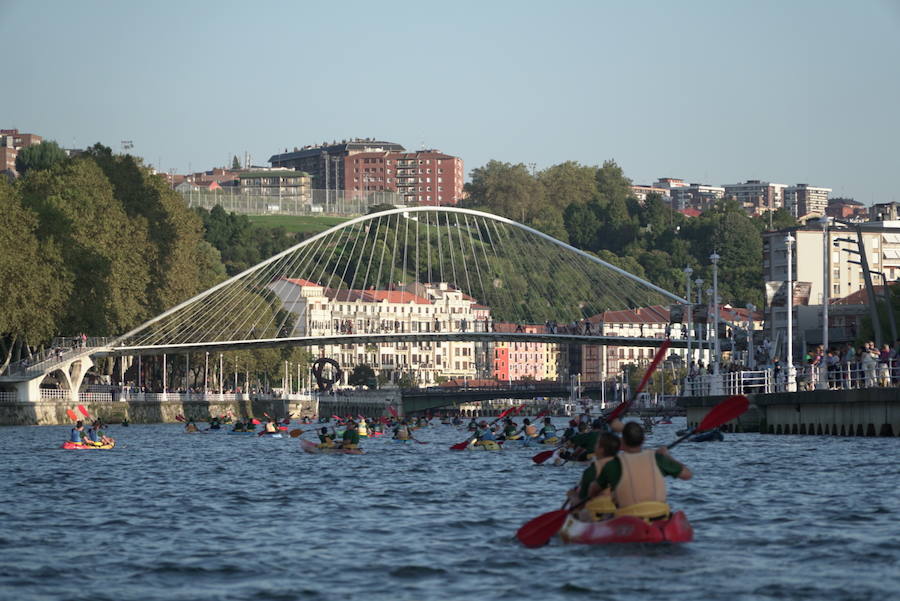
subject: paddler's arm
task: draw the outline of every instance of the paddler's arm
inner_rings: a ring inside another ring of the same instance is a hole
[[[675,477],[679,479],[686,480],[691,479],[693,474],[689,468],[680,462],[674,459],[669,453],[667,447],[662,447],[656,448],[656,461],[659,468],[663,474]]]
[[[597,477],[595,464],[592,462],[583,472],[578,488],[577,486],[578,494],[578,501],[582,501],[588,498],[591,485],[595,481]]]

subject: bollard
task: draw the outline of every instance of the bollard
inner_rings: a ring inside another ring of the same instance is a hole
[[[881,427],[879,434],[879,436],[888,437],[893,437],[894,435],[892,425],[888,423],[884,423]]]

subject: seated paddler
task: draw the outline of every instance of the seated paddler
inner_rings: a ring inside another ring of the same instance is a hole
[[[342,441],[342,449],[358,449],[360,438],[357,423],[351,419],[347,421],[346,428],[343,434]]]
[[[667,503],[667,492],[664,475],[688,481],[692,476],[691,470],[670,456],[666,447],[648,450],[643,449],[644,431],[640,424],[630,421],[622,428],[621,451],[598,470],[593,462],[584,472],[579,493],[580,500],[588,499],[594,483],[599,491],[609,488],[616,506],[615,516],[629,515],[651,520],[667,518],[671,512]]]
[[[84,430],[83,422],[80,420],[78,420],[75,425],[70,431],[70,437],[68,441],[69,442],[77,444],[83,444],[85,435]]]

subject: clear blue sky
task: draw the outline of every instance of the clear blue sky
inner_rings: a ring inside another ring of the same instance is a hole
[[[134,140],[133,152],[166,170],[207,169],[248,151],[258,165],[283,148],[358,136],[392,140],[414,150],[423,144],[464,158],[468,172],[492,159],[544,167],[571,159],[593,165],[613,157],[636,183],[649,183],[662,175],[718,185],[751,179],[827,186],[863,202],[900,200],[900,0],[531,2],[527,1],[379,2],[130,2],[0,0],[0,33],[6,57],[4,94],[0,95],[0,127],[14,127],[81,148],[98,141],[118,149],[120,140]]]

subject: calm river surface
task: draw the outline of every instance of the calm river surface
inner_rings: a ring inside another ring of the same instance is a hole
[[[685,510],[695,529],[695,542],[678,546],[620,545],[600,547],[566,546],[555,540],[541,549],[524,549],[514,538],[515,529],[531,518],[560,507],[565,489],[577,481],[581,468],[538,466],[529,461],[536,449],[452,453],[447,447],[467,437],[454,427],[440,425],[415,432],[426,444],[400,445],[381,438],[365,441],[366,456],[309,455],[302,452],[297,440],[225,435],[225,431],[188,435],[177,425],[110,427],[119,444],[111,451],[59,451],[69,427],[7,427],[0,430],[0,598],[15,600],[158,600],[346,599],[449,600],[494,599],[751,600],[761,599],[890,600],[900,596],[900,472],[897,439],[730,435],[721,443],[684,443],[672,453],[695,470],[692,482],[670,482],[670,504]],[[660,445],[673,440],[684,419],[656,428],[649,441]]]

